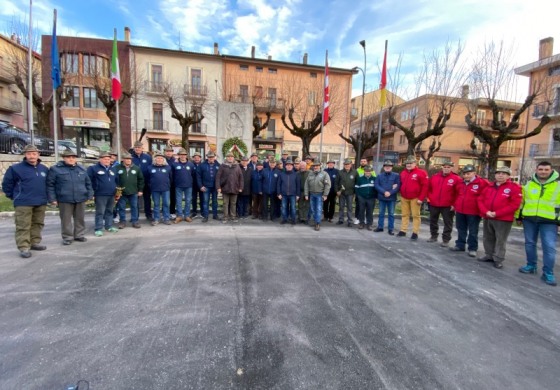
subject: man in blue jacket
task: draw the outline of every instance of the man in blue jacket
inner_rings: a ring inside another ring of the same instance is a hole
[[[148,171],[148,167],[153,164],[152,157],[148,154],[143,152],[143,146],[142,142],[138,141],[134,143],[132,158],[132,163],[141,169],[144,179],[146,176]],[[144,186],[142,193],[144,210],[147,221],[152,221],[151,193],[148,181],[145,179]]]
[[[151,223],[152,227],[158,225],[160,220],[160,208],[162,209],[163,217],[163,223],[166,225],[171,225],[169,208],[170,200],[170,191],[173,173],[164,156],[158,151],[154,156],[154,163],[149,167],[146,179],[149,182],[152,194],[152,197],[154,204],[153,214],[154,218]]]
[[[69,149],[62,153],[62,160],[50,168],[47,179],[48,202],[55,206],[58,206],[61,223],[61,232],[63,245],[71,245],[73,240],[83,242],[87,241],[85,234],[86,229],[85,224],[85,217],[86,201],[93,198],[94,195],[91,181],[84,167],[77,163],[77,153]]]
[[[287,159],[285,162],[285,171],[280,174],[277,183],[277,189],[278,197],[281,201],[282,204],[281,209],[281,213],[282,219],[281,224],[286,224],[288,217],[288,203],[290,208],[290,217],[292,226],[296,224],[296,202],[298,201],[301,190],[300,185],[300,179],[293,169],[293,163],[291,159]]]
[[[268,161],[269,167],[263,169],[263,196],[262,217],[264,221],[268,220],[270,218],[273,222],[275,218],[275,213],[278,206],[279,201],[277,197],[277,182],[279,174],[278,170],[276,170],[276,161],[272,159]]]
[[[95,199],[95,237],[103,236],[103,228],[112,233],[116,233],[119,229],[113,226],[113,210],[115,202],[115,196],[118,185],[118,177],[111,165],[109,153],[105,152],[100,154],[98,163],[89,167],[87,173],[91,181]]]
[[[41,233],[44,226],[44,221],[47,202],[47,195],[46,180],[49,168],[42,164],[39,158],[39,150],[33,145],[27,145],[24,149],[25,156],[22,162],[13,165],[8,168],[2,182],[2,188],[7,197],[13,201],[15,212],[15,223],[16,227],[15,236],[16,244],[20,252],[20,256],[24,258],[32,257],[30,250],[45,250],[46,246],[40,244],[42,237]]]
[[[184,220],[186,222],[192,222],[192,218],[190,216],[190,209],[192,202],[193,184],[196,179],[195,167],[193,163],[187,160],[187,151],[182,147],[178,152],[179,159],[172,165],[173,171],[173,181],[175,185],[175,193],[171,195],[174,196],[176,200],[176,218],[174,223],[179,223]],[[185,200],[185,204],[183,208],[183,198]]]
[[[392,172],[393,162],[389,160],[386,160],[383,165],[383,170],[375,180],[375,185],[379,202],[379,212],[378,225],[374,232],[382,232],[384,227],[384,218],[386,210],[388,214],[388,235],[394,235],[394,214],[397,197],[397,193],[399,192],[401,183],[399,174]]]
[[[202,222],[208,222],[209,208],[210,196],[212,199],[212,207],[213,219],[218,220],[217,197],[217,190],[215,185],[215,181],[220,164],[216,160],[216,155],[212,152],[207,153],[207,160],[199,166],[196,172],[198,186],[203,193],[202,214],[203,219]]]
[[[252,218],[257,219],[262,217],[262,210],[263,188],[263,163],[259,160],[256,165],[256,169],[252,170],[251,181],[252,205],[251,212],[252,210]]]
[[[196,179],[197,171],[202,163],[201,153],[195,152],[192,157],[192,161],[194,168],[193,178],[192,199],[192,209],[190,215],[191,219],[196,217],[199,209],[202,214],[203,193],[200,188]]]

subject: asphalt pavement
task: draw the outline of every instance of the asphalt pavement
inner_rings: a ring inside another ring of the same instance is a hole
[[[15,247],[13,218],[0,219],[0,389],[64,389],[82,378],[92,389],[560,389],[560,288],[547,286],[535,275],[521,275],[517,270],[524,262],[522,233],[517,229],[512,232],[505,267],[501,270],[428,242],[428,226],[423,225],[419,241],[325,223],[319,233],[305,225],[282,225],[250,220],[224,224],[214,221],[152,227],[145,223],[141,229],[128,228],[99,238],[93,236],[93,215],[88,215],[88,242],[61,246],[58,216],[47,216],[43,242],[49,250],[34,253],[30,259],[21,259]]]

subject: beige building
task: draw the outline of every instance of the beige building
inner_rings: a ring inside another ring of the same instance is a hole
[[[537,161],[547,160],[551,162],[558,171],[560,167],[560,54],[553,54],[554,39],[550,37],[540,40],[539,45],[539,59],[534,62],[515,69],[516,74],[531,78],[529,94],[533,93],[532,88],[536,85],[542,84],[541,90],[528,114],[528,132],[536,127],[545,113],[550,117],[551,121],[544,127],[539,135],[527,139],[524,143],[523,173],[526,178],[533,173]]]

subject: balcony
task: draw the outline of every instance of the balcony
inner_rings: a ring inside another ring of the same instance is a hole
[[[257,112],[261,112],[282,113],[284,112],[284,101],[278,98],[264,97],[254,98],[254,105]]]
[[[184,84],[184,95],[189,97],[198,98],[206,97],[208,95],[207,88],[208,87],[200,85],[194,84],[196,85],[188,84]]]
[[[512,147],[508,145],[502,145],[499,149],[499,157],[520,157],[522,152],[521,148],[516,147]],[[473,155],[473,150],[469,148],[464,150],[463,153],[471,155]],[[477,145],[476,152],[476,153],[480,153],[483,149],[481,145]],[[488,152],[488,148],[487,146],[485,150],[487,154]]]
[[[0,66],[0,81],[9,84],[14,84],[15,82],[13,75],[9,72],[5,66]]]
[[[154,132],[158,132],[165,133],[169,132],[169,122],[164,120],[145,120],[145,122],[144,127],[148,130],[146,131]]]
[[[165,92],[164,83],[159,81],[145,81],[145,90],[147,94],[157,94],[159,95],[164,93]]]
[[[547,157],[556,158],[560,157],[560,142],[551,142],[553,143],[541,144],[530,144],[529,157]]]
[[[207,133],[207,124],[205,123],[199,123],[191,126],[191,129],[189,133],[191,135],[206,135]]]
[[[560,115],[560,100],[556,98],[550,106],[548,103],[541,103],[533,105],[533,111],[532,115],[534,118],[538,118],[542,117],[545,113],[550,117],[554,117]]]
[[[486,129],[493,130],[491,127],[492,125],[493,120],[489,119],[476,119],[476,124]],[[518,127],[513,133],[517,133],[525,130],[525,123],[521,122],[519,122],[519,126]],[[508,124],[509,126],[509,122],[505,122],[507,126]]]
[[[266,141],[279,142],[283,142],[284,132],[283,130],[270,131],[268,130],[264,130],[253,140],[258,141]]]
[[[22,112],[22,103],[19,101],[12,99],[4,97],[0,97],[0,110],[2,111],[14,113],[18,113]]]

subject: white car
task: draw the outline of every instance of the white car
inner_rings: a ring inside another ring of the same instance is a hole
[[[76,153],[77,151],[77,146],[75,142],[71,140],[58,140],[58,149],[60,153],[64,150],[69,149]],[[79,157],[84,158],[88,158],[95,159],[99,158],[99,151],[85,147],[82,147],[80,153]]]

